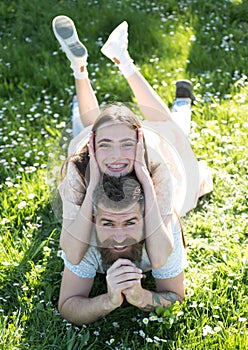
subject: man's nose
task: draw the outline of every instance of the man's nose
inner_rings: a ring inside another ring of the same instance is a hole
[[[127,237],[123,230],[120,228],[118,228],[114,230],[113,236],[112,238],[118,243],[122,243]]]

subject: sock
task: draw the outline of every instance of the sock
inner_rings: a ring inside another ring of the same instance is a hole
[[[127,78],[132,75],[136,72],[138,71],[138,69],[133,62],[128,62],[130,63],[123,64],[121,63],[117,65],[125,78]]]
[[[74,77],[77,79],[81,80],[87,78],[88,76],[87,65],[87,61],[86,64],[81,66],[81,65],[73,63],[72,62],[70,67],[72,68]]]
[[[129,51],[124,51],[120,58],[120,62],[118,59],[114,58],[114,61],[119,68],[124,77],[127,78],[132,75],[136,72],[138,71],[138,69],[134,63],[128,52]]]

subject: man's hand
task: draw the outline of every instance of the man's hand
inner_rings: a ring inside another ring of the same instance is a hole
[[[125,289],[123,292],[128,303],[139,308],[141,308],[144,297],[143,297],[145,290],[142,288],[140,280],[139,279],[138,283],[129,288]]]
[[[127,259],[119,259],[108,269],[106,278],[107,282],[108,294],[109,299],[113,306],[118,307],[123,303],[124,297],[124,291],[128,289],[133,288],[140,285],[140,280],[142,277],[142,270],[136,267],[136,265]],[[128,294],[132,295],[132,290]],[[131,295],[129,300],[132,300]],[[135,296],[136,298],[139,295]]]

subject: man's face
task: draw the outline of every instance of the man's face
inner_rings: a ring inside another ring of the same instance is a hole
[[[138,259],[140,261],[144,237],[144,222],[139,203],[136,203],[131,206],[120,211],[108,209],[100,204],[98,208],[98,214],[95,221],[99,250],[105,263],[111,264],[119,258],[127,258],[133,261]]]

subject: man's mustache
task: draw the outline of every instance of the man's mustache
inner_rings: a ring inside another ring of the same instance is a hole
[[[101,247],[109,248],[117,246],[130,246],[138,243],[137,240],[136,240],[132,238],[128,238],[121,242],[118,242],[112,239],[106,239],[106,240],[102,242],[98,242]]]

